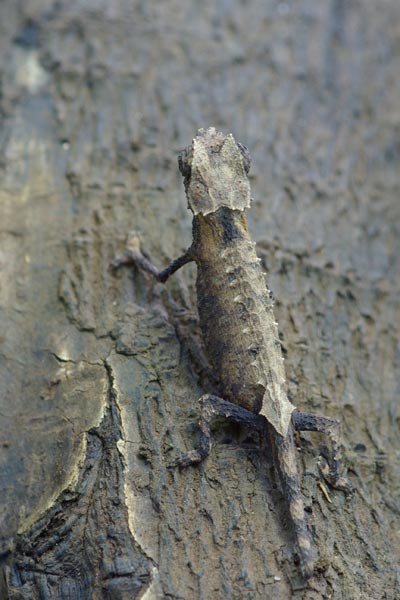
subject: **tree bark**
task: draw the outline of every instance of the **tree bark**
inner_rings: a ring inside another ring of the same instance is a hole
[[[2,564],[1,599],[214,599],[395,599],[400,597],[399,488],[399,233],[399,21],[398,0],[353,2],[173,2],[74,0],[67,2],[5,0],[0,8],[1,122],[1,370],[1,548]],[[140,230],[145,251],[163,268],[190,244],[191,226],[175,156],[190,141],[198,128],[212,126],[231,132],[251,150],[253,203],[248,220],[273,291],[285,354],[290,398],[299,409],[342,419],[345,462],[356,491],[352,498],[322,487],[317,464],[321,439],[309,433],[298,438],[303,490],[318,557],[316,573],[307,584],[301,580],[293,553],[293,537],[265,444],[249,431],[223,423],[216,428],[212,454],[203,466],[180,471],[168,468],[179,453],[194,447],[197,437],[198,399],[203,393],[193,265],[183,268],[163,288],[133,269],[112,273],[108,264],[123,248],[129,229]]]

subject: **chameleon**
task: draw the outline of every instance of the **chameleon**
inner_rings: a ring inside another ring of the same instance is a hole
[[[199,423],[200,439],[198,447],[181,456],[175,463],[182,467],[200,463],[208,456],[211,448],[211,422],[219,414],[262,431],[268,436],[282,493],[287,502],[287,510],[293,530],[301,572],[306,579],[315,571],[315,552],[306,518],[296,459],[294,431],[317,431],[326,433],[330,441],[329,451],[322,462],[322,473],[330,485],[347,493],[352,490],[351,484],[339,474],[341,445],[340,440],[340,422],[331,418],[299,412],[288,398],[284,362],[277,324],[273,310],[274,302],[248,229],[246,212],[252,202],[248,175],[251,161],[248,149],[230,134],[226,135],[211,127],[199,130],[192,142],[178,157],[179,169],[183,175],[188,207],[193,212],[192,243],[186,252],[161,271],[141,252],[139,235],[135,231],[129,238],[127,250],[113,261],[113,267],[132,264],[151,274],[158,282],[165,283],[170,276],[187,263],[194,261],[197,266],[196,288],[199,318],[205,350],[214,378],[218,383],[218,394],[204,394],[200,399],[201,415]]]

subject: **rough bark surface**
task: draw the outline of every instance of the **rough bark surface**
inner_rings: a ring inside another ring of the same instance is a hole
[[[18,599],[127,598],[323,600],[394,599],[400,598],[400,492],[398,379],[400,207],[399,1],[264,2],[174,2],[84,0],[5,2],[0,7],[1,126],[0,130],[1,274],[1,548],[3,567],[0,598]],[[128,229],[140,229],[146,250],[161,268],[190,244],[190,220],[175,154],[189,143],[198,128],[212,126],[231,132],[251,149],[253,206],[248,221],[269,276],[284,345],[290,398],[300,409],[341,418],[348,471],[357,491],[351,500],[333,491],[329,501],[318,484],[318,438],[303,435],[303,486],[319,555],[316,574],[307,585],[301,582],[291,554],[293,534],[285,524],[282,499],[270,472],[271,462],[259,438],[225,423],[216,432],[217,442],[206,465],[181,472],[167,468],[179,452],[192,448],[196,440],[197,400],[204,390],[195,342],[199,336],[195,310],[194,268],[188,265],[163,288],[133,270],[112,274],[107,265],[123,247]]]

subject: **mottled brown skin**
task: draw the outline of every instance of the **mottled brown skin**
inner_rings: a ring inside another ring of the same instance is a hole
[[[253,329],[261,329],[261,320],[265,311],[271,304],[265,293],[265,284],[248,230],[244,213],[223,207],[215,213],[194,216],[193,237],[194,256],[198,270],[196,286],[201,329],[208,358],[215,377],[220,383],[220,393],[224,398],[253,412],[260,413],[265,388],[257,382],[259,378],[255,368],[250,366],[262,348],[262,336],[257,340],[252,333]],[[264,296],[259,296],[260,286],[264,286]],[[242,334],[245,328],[250,329],[247,335]],[[245,287],[247,299],[242,295]],[[240,294],[242,301],[235,301]]]
[[[179,157],[179,166],[183,175],[189,208],[193,211],[193,243],[186,253],[174,261],[161,272],[141,253],[138,237],[134,232],[125,254],[114,261],[114,267],[133,263],[150,273],[160,282],[165,282],[171,274],[188,262],[195,261],[197,265],[197,294],[199,314],[205,349],[215,377],[219,383],[218,396],[207,394],[200,399],[202,414],[199,424],[201,432],[199,447],[181,457],[176,464],[186,466],[200,462],[208,456],[211,445],[210,423],[214,415],[223,415],[227,418],[261,429],[270,439],[275,465],[294,531],[302,573],[306,577],[313,575],[315,559],[311,538],[306,521],[296,461],[296,451],[293,438],[294,430],[322,431],[328,434],[331,442],[331,449],[323,474],[333,486],[347,492],[351,489],[350,483],[338,475],[340,448],[338,422],[328,418],[297,412],[287,398],[284,367],[276,322],[273,313],[273,304],[248,229],[244,210],[250,206],[250,188],[247,176],[250,165],[250,158],[247,149],[235,141],[232,135],[225,135],[212,128],[198,132],[192,143]]]

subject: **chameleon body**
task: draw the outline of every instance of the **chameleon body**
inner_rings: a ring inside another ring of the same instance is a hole
[[[133,263],[152,274],[158,281],[165,282],[169,276],[186,263],[195,261],[197,265],[197,300],[204,345],[214,376],[219,383],[218,396],[206,395],[202,397],[201,442],[199,448],[184,455],[178,464],[184,466],[200,462],[208,455],[210,447],[210,420],[213,415],[219,413],[236,420],[261,426],[270,438],[276,468],[294,531],[301,569],[306,578],[313,574],[315,558],[310,534],[307,526],[296,461],[296,452],[293,436],[294,429],[328,432],[332,445],[332,452],[326,474],[334,486],[347,492],[350,488],[348,482],[337,474],[339,455],[338,422],[328,418],[298,413],[287,398],[284,366],[277,326],[273,312],[273,303],[248,230],[245,211],[250,205],[250,187],[247,174],[250,166],[250,159],[247,149],[235,141],[231,134],[225,135],[211,128],[199,130],[191,145],[186,148],[179,157],[179,166],[183,175],[189,207],[193,213],[193,243],[186,253],[161,272],[142,254],[137,236],[133,235],[128,251],[114,262],[114,266]]]
[[[215,376],[220,382],[220,392],[223,397],[251,411],[263,414],[279,434],[286,436],[294,408],[287,399],[284,367],[277,325],[273,312],[273,303],[265,282],[265,278],[248,232],[245,216],[241,211],[223,207],[205,216],[197,215],[194,219],[194,242],[196,262],[198,267],[197,284],[198,307],[205,348]]]
[[[193,256],[198,268],[197,293],[200,320],[205,346],[213,371],[221,383],[221,389],[224,397],[254,412],[261,412],[281,435],[286,435],[294,408],[287,399],[285,387],[285,376],[278,331],[273,312],[273,303],[252,241],[248,231],[245,210],[250,204],[250,187],[247,175],[250,165],[250,160],[246,147],[236,143],[231,134],[225,136],[211,128],[207,130],[201,130],[190,146],[181,154],[179,162],[184,178],[189,207],[194,212],[193,229]]]

